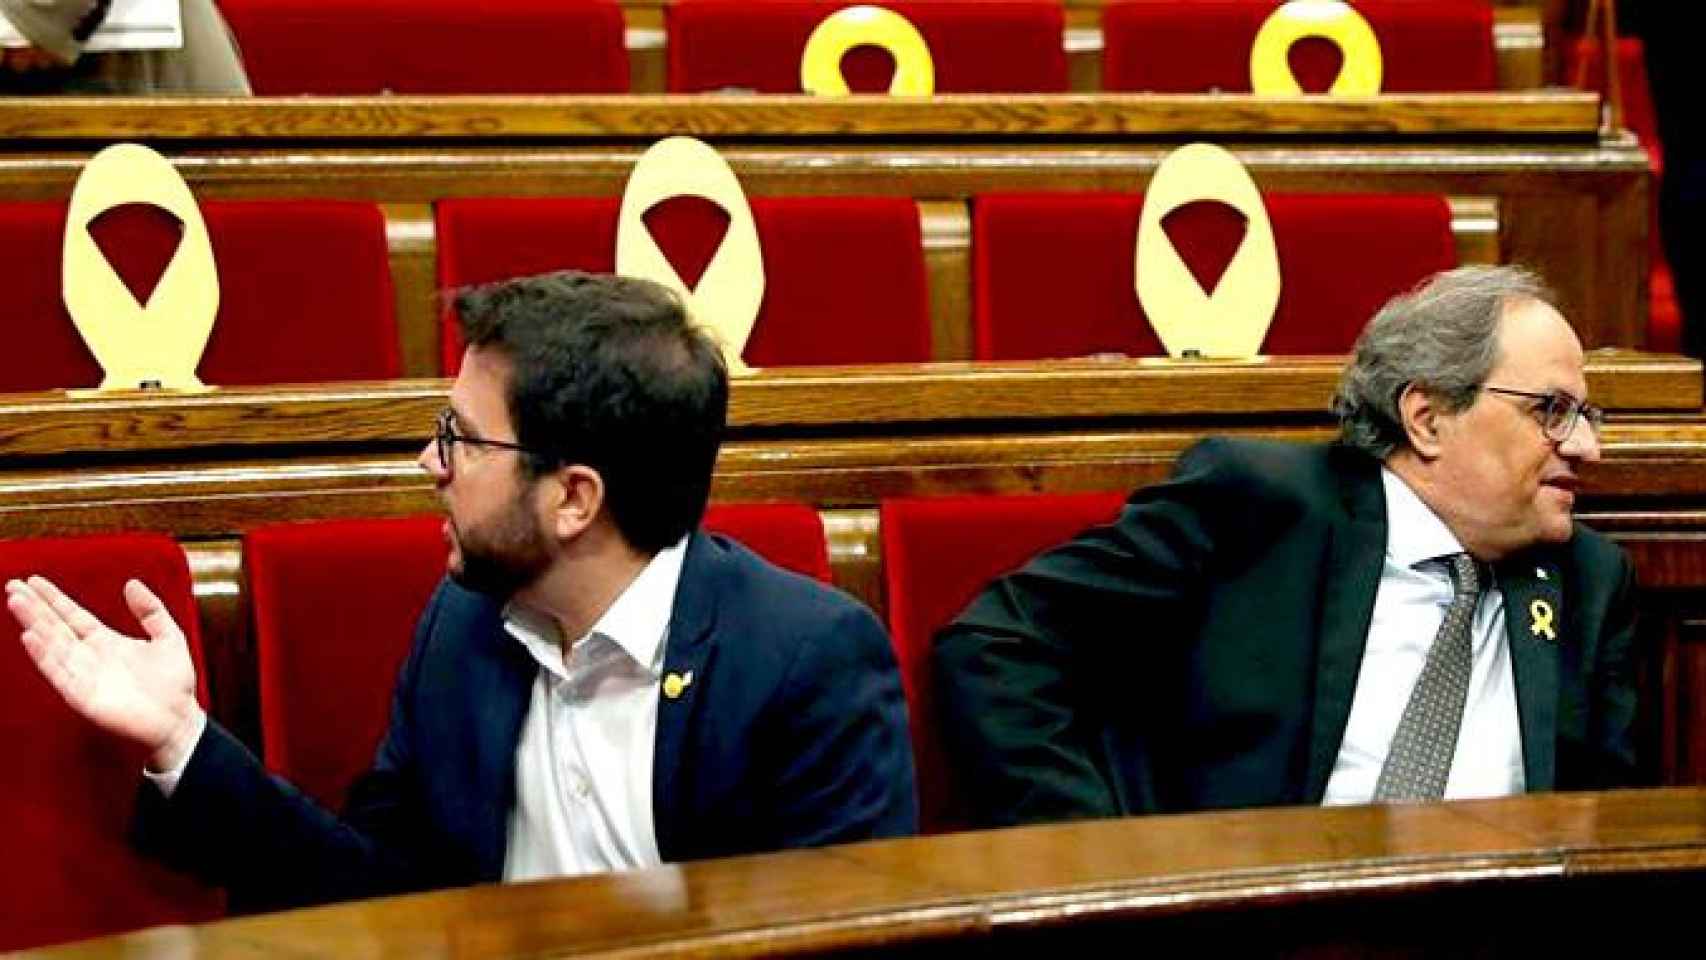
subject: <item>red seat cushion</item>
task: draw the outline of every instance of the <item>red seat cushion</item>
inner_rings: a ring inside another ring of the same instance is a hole
[[[826,583],[831,580],[831,568],[823,524],[816,510],[804,504],[764,503],[760,504],[720,504],[709,507],[703,521],[704,528],[731,537],[778,566]]]
[[[145,755],[77,716],[41,676],[22,648],[14,620],[7,614],[0,639],[0,742],[7,744],[9,776],[0,796],[0,833],[7,856],[0,872],[0,951],[84,938],[160,924],[209,920],[223,913],[223,895],[134,851],[127,837]],[[49,577],[81,605],[114,628],[134,636],[144,635],[121,595],[125,580],[138,578],[160,597],[187,636],[205,705],[206,691],[196,606],[184,553],[171,538],[158,535],[118,535],[79,538],[0,541],[0,581],[38,573]]]
[[[937,92],[1061,92],[1067,89],[1067,68],[1063,43],[1064,13],[1059,0],[897,0],[880,4],[907,18],[917,27],[931,50]],[[855,4],[839,0],[678,0],[666,7],[669,91],[690,93],[737,87],[761,93],[800,93],[800,62],[810,33],[830,13]],[[890,69],[866,70],[856,49],[842,63],[855,92],[882,92]]]
[[[222,284],[219,316],[197,371],[212,386],[398,377],[401,369],[383,216],[374,204],[336,201],[214,201],[201,205]],[[0,355],[0,392],[97,386],[101,371],[70,319],[61,294],[62,244],[67,207],[60,203],[0,203],[0,230],[8,239],[7,256],[0,260],[0,275],[12,317],[9,348]],[[179,241],[176,220],[156,206],[126,205],[98,217],[90,231],[133,290],[148,291]]]
[[[973,272],[976,357],[986,360],[1015,360],[1117,353],[1139,356],[1165,353],[1134,293],[1134,255],[1143,194],[980,194],[973,204]],[[1265,197],[1280,260],[1283,290],[1263,351],[1272,355],[1346,353],[1378,306],[1428,275],[1458,263],[1448,203],[1436,196],[1302,194]],[[1236,212],[1216,204],[1186,206],[1177,212],[1186,218],[1168,231],[1185,262],[1199,275],[1215,276],[1236,245],[1215,253],[1215,231],[1189,218],[1197,213]]]
[[[966,821],[955,800],[952,779],[935,724],[931,653],[934,633],[954,618],[980,590],[994,578],[1017,567],[1041,550],[1064,541],[1089,526],[1112,520],[1124,498],[1122,494],[1102,493],[1075,495],[965,497],[886,500],[880,508],[884,569],[891,633],[909,706],[920,793],[921,828],[930,833],[961,826]]]
[[[464,0],[220,0],[241,49],[253,89],[261,95],[333,94],[620,93],[629,89],[622,11],[616,0],[506,0],[491,5]]]
[[[908,197],[756,197],[750,201],[764,256],[767,293],[743,357],[754,366],[919,362],[931,358],[928,300],[918,210]],[[448,288],[567,268],[604,272],[613,271],[620,200],[616,198],[448,199],[437,204],[440,286]],[[694,231],[698,208],[686,207],[686,218],[669,218],[652,228],[663,251],[674,255],[673,242]],[[443,363],[447,374],[458,370],[462,345],[453,316],[446,315],[443,330]],[[690,271],[682,270],[684,280],[695,280]]]
[[[1249,57],[1259,28],[1277,5],[1275,0],[1111,0],[1103,9],[1103,89],[1113,91],[1197,92],[1250,92]],[[1389,92],[1492,90],[1497,83],[1492,11],[1488,0],[1359,0],[1354,6],[1369,22],[1381,44],[1384,64],[1382,90]],[[1336,71],[1337,57],[1317,58],[1304,55],[1308,42],[1294,45],[1292,61],[1304,90],[1325,90]]]
[[[398,670],[411,644],[414,625],[445,570],[447,550],[439,515],[406,518],[346,520],[271,525],[255,528],[244,538],[244,562],[254,616],[264,757],[268,766],[332,809],[340,809],[351,781],[369,768],[388,721],[390,700]]]

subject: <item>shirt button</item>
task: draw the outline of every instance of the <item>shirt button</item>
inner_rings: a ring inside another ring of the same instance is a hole
[[[590,795],[590,785],[586,777],[577,774],[572,781],[572,791],[576,799],[580,800],[584,800]]]

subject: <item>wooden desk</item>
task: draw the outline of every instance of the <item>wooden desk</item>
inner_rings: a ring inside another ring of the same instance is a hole
[[[687,132],[716,142],[753,195],[870,194],[912,196],[921,206],[938,360],[970,357],[969,197],[997,190],[1143,190],[1163,156],[1181,143],[1207,138],[1224,142],[1242,158],[1264,190],[1422,193],[1461,199],[1460,258],[1469,263],[1486,256],[1535,266],[1558,288],[1565,311],[1590,345],[1640,346],[1645,339],[1649,195],[1648,159],[1631,137],[1600,135],[1598,100],[1589,94],[1553,93],[1405,96],[1368,101],[1228,96],[1112,96],[946,97],[908,103],[887,98],[721,97],[194,99],[56,99],[49,110],[39,100],[0,99],[0,199],[65,199],[87,156],[114,139],[147,140],[169,155],[202,198],[333,197],[379,201],[387,207],[407,375],[437,376],[436,243],[431,203],[449,196],[618,195],[645,144],[665,135]]]
[[[1487,956],[1544,954],[1585,955],[1595,949],[1644,952],[1706,891],[1706,790],[1664,790],[1528,797],[1415,806],[1280,809],[1104,821],[881,842],[688,864],[602,877],[463,889],[136,933],[34,954],[54,958],[232,957],[382,955],[493,958],[577,955],[631,959],[671,957],[1005,955],[1018,951],[1131,949],[1272,956],[1411,955]]]

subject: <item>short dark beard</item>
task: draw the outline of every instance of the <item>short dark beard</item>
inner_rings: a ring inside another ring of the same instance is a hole
[[[544,535],[522,501],[517,501],[507,513],[488,524],[484,530],[474,529],[475,537],[466,539],[452,520],[452,531],[457,540],[462,563],[460,570],[451,570],[451,576],[459,585],[501,601],[507,601],[519,590],[533,583],[550,564],[550,552]]]

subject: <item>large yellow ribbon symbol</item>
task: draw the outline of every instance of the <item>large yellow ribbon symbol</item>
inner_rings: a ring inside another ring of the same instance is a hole
[[[1551,605],[1545,599],[1536,599],[1530,604],[1531,624],[1531,634],[1537,636],[1543,635],[1546,639],[1555,641],[1557,637],[1553,625],[1555,613]]]
[[[62,293],[68,313],[106,375],[98,389],[105,391],[155,387],[177,390],[206,390],[195,373],[218,313],[220,296],[218,277],[209,237],[201,213],[186,184],[169,162],[149,148],[135,144],[116,144],[101,151],[86,165],[73,191],[64,234],[62,262]],[[109,209],[129,203],[150,203],[171,212],[182,224],[181,240],[146,305],[138,303],[89,233],[90,224]]]
[[[841,9],[828,16],[814,30],[806,43],[801,62],[801,85],[804,92],[825,96],[845,96],[851,93],[840,66],[843,58],[854,46],[871,45],[886,49],[894,57],[895,67],[888,93],[899,96],[931,96],[934,92],[934,64],[927,43],[914,25],[898,13],[878,6],[861,5]]]
[[[1329,40],[1338,47],[1342,55],[1342,67],[1327,94],[1342,96],[1371,96],[1380,93],[1383,77],[1383,60],[1378,38],[1365,18],[1348,3],[1337,0],[1291,0],[1277,8],[1264,22],[1253,42],[1250,65],[1252,91],[1264,95],[1297,95],[1303,92],[1288,63],[1289,50],[1297,42],[1309,36]]]
[[[766,286],[761,247],[751,209],[734,173],[713,148],[691,137],[670,137],[651,146],[636,164],[626,185],[619,216],[615,264],[618,274],[653,280],[680,294],[693,320],[710,328],[720,341],[731,374],[751,373],[741,356],[755,324]],[[657,244],[642,218],[658,202],[680,196],[700,197],[718,204],[730,216],[727,232],[694,289],[689,289]]]
[[[1281,286],[1280,269],[1271,224],[1262,197],[1244,167],[1228,152],[1213,144],[1199,143],[1179,147],[1161,163],[1150,183],[1140,217],[1135,256],[1135,292],[1151,324],[1169,354],[1176,358],[1191,352],[1210,358],[1247,358],[1257,355],[1277,308]],[[1211,295],[1199,285],[1163,228],[1164,217],[1182,205],[1204,199],[1223,201],[1243,214],[1247,222],[1245,235]]]

